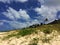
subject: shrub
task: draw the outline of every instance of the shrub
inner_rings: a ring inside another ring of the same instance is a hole
[[[44,32],[42,33],[48,34],[52,33],[52,30],[46,29],[42,31]]]
[[[36,31],[32,29],[24,29],[26,30],[22,30],[17,33],[17,35],[19,35],[23,36],[32,34],[32,33]]]

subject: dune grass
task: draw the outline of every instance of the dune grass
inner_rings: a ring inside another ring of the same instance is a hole
[[[4,38],[4,39],[8,39],[12,37],[18,37],[19,39],[20,36],[24,36],[29,35],[33,33],[38,33],[37,29],[38,30],[39,30],[46,34],[48,34],[52,33],[53,30],[59,31],[57,32],[60,33],[60,24],[56,24],[50,25],[52,24],[48,25],[44,25],[34,28],[24,28],[20,30],[19,29],[15,35],[15,33],[9,34],[5,37]]]
[[[37,33],[35,29],[31,28],[28,28],[24,29],[18,30],[16,34],[15,33],[9,34],[3,39],[8,39],[12,37],[16,37],[19,38],[20,36],[24,36],[29,35],[33,33]]]
[[[33,39],[30,43],[29,45],[37,45],[39,38],[33,38]]]
[[[33,34],[31,33],[36,33],[36,30],[32,28],[30,29],[29,27],[28,29],[24,29],[20,31],[18,31],[17,35],[25,36],[28,35]]]

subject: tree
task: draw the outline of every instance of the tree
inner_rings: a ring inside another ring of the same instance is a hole
[[[43,23],[40,24],[43,25]]]
[[[48,21],[47,17],[45,20],[46,21]]]
[[[45,21],[46,23],[48,21],[47,17],[44,22],[45,25]]]

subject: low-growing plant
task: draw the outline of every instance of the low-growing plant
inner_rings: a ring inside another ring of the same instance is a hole
[[[41,40],[43,41],[41,42],[45,43],[49,43],[51,39],[49,38],[45,38]]]
[[[52,33],[53,30],[47,29],[46,29],[42,31],[44,32],[42,33],[48,34]]]
[[[39,38],[33,38],[33,39],[29,45],[37,45],[37,44],[39,40]]]
[[[28,44],[31,45],[37,45],[37,43],[31,43],[33,44]]]
[[[24,29],[26,30],[22,30],[17,33],[17,35],[26,36],[24,35],[29,35],[37,31],[33,30],[34,29]]]
[[[3,40],[8,39],[12,37],[16,36],[16,34],[10,34],[6,36],[3,38]]]
[[[10,34],[3,38],[4,39],[8,39],[15,36],[15,37],[19,38],[20,36],[24,36],[29,35],[36,32],[36,30],[32,29],[22,29],[24,30],[19,30],[16,34],[12,33],[14,34]]]

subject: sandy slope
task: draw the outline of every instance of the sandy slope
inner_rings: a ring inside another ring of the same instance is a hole
[[[45,35],[43,32],[39,32],[39,30],[37,34],[33,33],[31,35],[27,35],[19,38],[13,37],[10,38],[5,40],[2,40],[4,37],[11,33],[12,34],[14,32],[2,32],[4,33],[0,32],[0,45],[30,45],[28,44],[33,45],[34,42],[38,44],[36,45],[60,45],[60,36],[57,31],[55,31],[50,34]],[[50,40],[48,41],[50,42],[43,42],[43,39],[47,38],[45,39],[52,39]],[[35,37],[36,40],[34,40]]]

